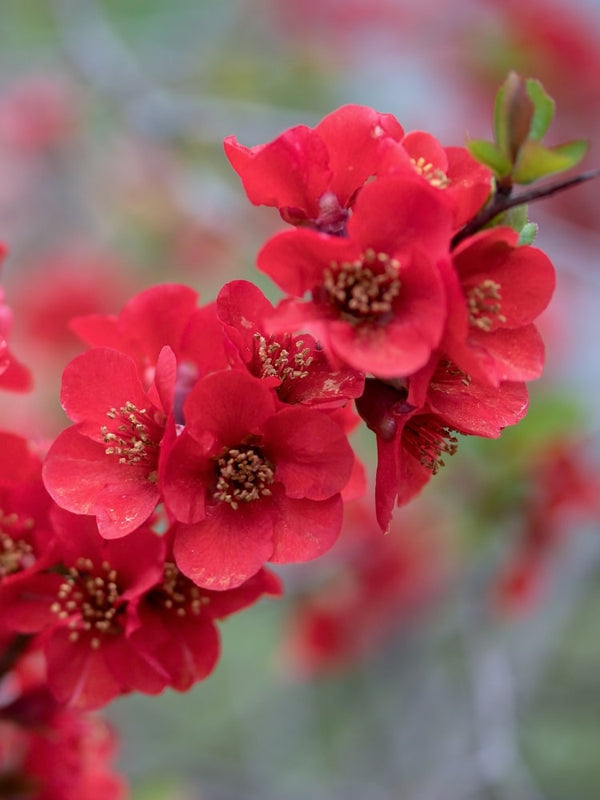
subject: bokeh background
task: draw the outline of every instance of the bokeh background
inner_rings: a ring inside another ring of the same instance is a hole
[[[494,442],[462,440],[459,452],[410,507],[398,513],[394,529],[384,542],[374,527],[368,504],[351,509],[342,542],[318,563],[280,568],[287,596],[262,603],[223,624],[223,657],[214,675],[187,694],[124,698],[106,710],[121,737],[119,767],[130,778],[134,800],[597,800],[600,795],[600,356],[600,179],[529,208],[540,228],[536,244],[550,254],[559,274],[555,300],[540,322],[547,345],[547,375],[532,387],[529,418]],[[45,441],[67,424],[58,402],[61,370],[80,347],[67,328],[70,316],[92,312],[117,312],[134,292],[160,282],[187,282],[209,301],[226,281],[243,277],[256,281],[275,301],[277,293],[253,268],[257,249],[282,223],[272,210],[251,207],[222,152],[222,138],[232,133],[246,146],[268,141],[292,124],[313,124],[342,103],[360,103],[395,114],[406,130],[427,129],[445,145],[462,145],[467,137],[489,139],[493,95],[510,68],[539,79],[558,103],[549,143],[584,137],[591,143],[583,168],[600,167],[600,4],[594,0],[320,0],[2,0],[0,24],[0,236],[10,246],[1,279],[15,316],[11,348],[33,370],[37,385],[31,395],[0,395],[3,428]],[[374,444],[360,431],[354,442],[368,465],[374,465]]]

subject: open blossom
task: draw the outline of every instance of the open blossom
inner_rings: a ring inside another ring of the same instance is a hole
[[[279,399],[284,402],[323,406],[339,406],[360,395],[364,385],[364,374],[347,367],[333,371],[323,351],[309,334],[294,335],[286,332],[271,333],[266,331],[266,320],[273,315],[274,307],[254,284],[247,281],[238,280],[227,283],[221,290],[217,299],[217,313],[225,328],[227,338],[231,345],[233,366],[240,363],[252,374],[266,381],[275,388]]]
[[[408,375],[423,366],[440,342],[446,321],[445,280],[437,262],[447,258],[452,222],[450,208],[443,195],[413,173],[410,179],[403,176],[381,178],[365,186],[358,197],[348,228],[348,237],[334,237],[309,230],[285,231],[271,238],[258,255],[258,266],[292,297],[278,306],[269,325],[273,328],[291,330],[306,329],[317,338],[334,364],[347,364],[355,369],[385,377]]]
[[[287,130],[270,143],[248,148],[239,144],[232,135],[224,140],[225,152],[233,167],[240,176],[249,199],[255,204],[277,207],[285,221],[294,225],[308,226],[324,232],[336,234],[343,233],[350,209],[358,193],[369,178],[386,168],[386,156],[389,146],[403,137],[403,129],[391,114],[381,114],[370,108],[356,105],[348,105],[340,108],[325,117],[314,129],[301,125]]]
[[[172,385],[172,369],[161,402],[159,390],[151,398],[142,385],[135,362],[127,356],[109,348],[95,348],[75,358],[65,369],[61,397],[63,407],[76,424],[64,430],[52,444],[44,464],[43,475],[46,487],[58,505],[74,513],[96,515],[101,534],[108,538],[125,536],[145,522],[154,510],[160,498],[157,482],[159,450],[166,426],[169,397],[168,385]]]
[[[518,245],[518,235],[512,228],[498,227],[480,233],[463,241],[453,253],[453,263],[460,288],[450,303],[451,320],[445,342],[445,349],[452,360],[468,373],[497,386],[503,381],[528,381],[541,376],[544,360],[544,346],[534,322],[548,304],[554,291],[555,279],[553,265],[544,253],[535,247]]]
[[[144,594],[136,608],[140,625],[131,633],[130,638],[140,652],[146,653],[152,662],[160,665],[167,677],[167,685],[179,691],[186,691],[195,683],[207,677],[217,664],[220,652],[220,640],[216,622],[221,619],[248,607],[259,599],[263,594],[278,595],[282,592],[280,581],[274,574],[264,569],[260,570],[240,586],[227,591],[217,592],[200,588],[179,570],[169,548],[161,580]]]
[[[128,638],[129,632],[139,624],[136,614],[137,601],[162,577],[165,549],[165,542],[149,528],[139,528],[127,537],[116,540],[106,540],[101,537],[92,518],[64,513],[56,516],[57,558],[62,570],[40,576],[32,576],[15,599],[15,608],[26,630],[40,630],[49,688],[59,702],[81,709],[99,708],[118,695],[134,690],[155,694],[165,687],[168,677],[152,660],[139,653]]]
[[[476,161],[464,147],[444,147],[430,134],[423,131],[411,131],[401,141],[401,146],[407,152],[416,171],[433,186],[444,192],[452,202],[453,210],[454,226],[458,228],[467,222],[481,209],[491,192],[492,176],[489,169]]]
[[[71,327],[82,340],[92,347],[109,347],[129,356],[134,360],[146,389],[152,383],[159,355],[165,346],[169,347],[175,355],[177,366],[176,394],[183,391],[200,375],[227,366],[222,329],[216,315],[216,308],[214,303],[198,307],[198,294],[188,286],[177,284],[161,284],[141,291],[129,300],[118,315],[94,314],[78,317],[72,320]]]
[[[222,590],[238,586],[257,572],[266,561],[287,562],[313,559],[333,546],[341,528],[342,504],[340,493],[349,479],[355,459],[342,428],[325,413],[299,406],[284,406],[264,382],[244,372],[233,370],[213,373],[197,382],[184,404],[186,426],[161,463],[160,479],[167,508],[176,519],[174,553],[178,568],[202,588]]]

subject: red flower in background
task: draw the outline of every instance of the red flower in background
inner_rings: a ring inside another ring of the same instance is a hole
[[[590,456],[587,444],[576,437],[563,437],[544,445],[529,460],[520,481],[528,487],[519,510],[522,521],[520,535],[500,572],[494,587],[494,598],[501,613],[513,613],[531,609],[540,601],[551,580],[553,569],[557,568],[560,549],[571,534],[587,523],[596,524],[600,510],[600,467]]]
[[[348,482],[355,459],[342,428],[324,413],[300,406],[283,406],[266,383],[239,370],[214,373],[198,381],[184,402],[185,429],[167,453],[161,468],[161,484],[167,508],[180,523],[175,530],[174,558],[182,572],[203,588],[221,590],[236,587],[257,572],[266,561],[287,562],[313,559],[331,547],[339,534],[342,516],[341,491]]]
[[[433,531],[439,530],[439,520],[435,523],[411,516],[396,520],[387,536],[382,535],[371,513],[361,504],[352,504],[336,554],[337,560],[329,569],[330,575],[316,588],[297,600],[291,619],[286,622],[285,650],[293,668],[307,676],[351,667],[360,659],[371,657],[395,635],[415,623],[442,589],[448,578],[450,556],[443,537]]]
[[[370,108],[356,105],[348,105],[340,108],[325,117],[314,129],[302,125],[289,129],[270,143],[248,148],[239,144],[233,135],[224,140],[225,152],[232,166],[240,176],[251,203],[276,207],[285,221],[294,225],[305,225],[324,232],[336,234],[343,233],[349,212],[359,192],[368,179],[386,168],[386,154],[391,144],[403,137],[403,129],[392,115],[379,113]]]
[[[25,728],[0,721],[0,784],[7,797],[24,798],[28,800],[126,800],[129,794],[125,780],[110,770],[110,762],[115,754],[117,741],[112,729],[99,718],[62,709],[56,711],[43,725]]]
[[[48,149],[59,144],[73,131],[76,120],[76,111],[73,97],[67,85],[59,78],[40,75],[22,80],[14,84],[9,91],[5,90],[0,98],[0,141],[3,147],[29,155]]]

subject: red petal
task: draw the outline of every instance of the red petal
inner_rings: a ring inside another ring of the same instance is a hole
[[[194,525],[175,525],[174,555],[179,569],[197,585],[204,588],[219,591],[237,587],[257,572],[270,557],[273,549],[273,532],[272,509],[264,507],[263,500],[233,510],[223,504],[216,506],[204,520]]]
[[[278,499],[278,513],[275,523],[275,547],[270,560],[279,563],[301,562],[311,560],[328,551],[336,542],[341,529],[343,512],[343,504],[340,495],[335,495],[327,500],[319,501],[304,499],[297,500],[284,497]]]

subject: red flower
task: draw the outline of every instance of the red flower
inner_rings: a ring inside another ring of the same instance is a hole
[[[60,571],[39,578],[33,577],[21,589],[19,617],[27,622],[28,628],[42,631],[43,649],[46,661],[48,686],[59,702],[82,709],[101,707],[117,696],[134,690],[156,694],[167,685],[168,676],[156,663],[145,657],[131,643],[127,635],[140,625],[135,611],[139,599],[162,579],[165,548],[165,541],[149,529],[142,527],[123,539],[107,541],[100,536],[92,518],[63,514],[56,518],[58,561],[61,565]],[[31,597],[46,598],[45,606],[38,600],[31,602]]]
[[[282,590],[279,580],[271,573],[263,569],[237,588],[221,592],[213,592],[199,587],[183,574],[172,560],[168,560],[165,565],[162,580],[145,594],[137,608],[141,626],[131,634],[131,640],[140,651],[148,653],[150,660],[161,665],[168,677],[168,685],[179,691],[186,691],[195,683],[207,677],[215,667],[220,653],[220,644],[216,621],[250,606],[264,594],[280,595]]]
[[[78,514],[92,514],[96,516],[101,534],[108,538],[124,536],[143,524],[153,512],[160,497],[157,481],[159,447],[165,430],[167,397],[162,405],[156,392],[153,400],[142,386],[135,363],[128,356],[107,348],[96,348],[76,357],[65,369],[61,396],[62,404],[70,418],[77,424],[63,431],[52,444],[43,467],[44,482],[50,494],[61,507]]]
[[[539,377],[542,371],[544,359],[544,345],[533,323],[550,301],[555,285],[554,269],[546,255],[536,248],[528,246],[517,246],[518,235],[512,228],[500,227],[484,231],[464,241],[453,253],[453,262],[460,284],[463,301],[450,302],[452,319],[445,343],[446,352],[459,367],[474,377],[478,377],[497,386],[502,381],[526,381]]]
[[[42,483],[40,459],[30,451],[26,440],[13,434],[0,431],[0,628],[20,630],[11,599],[21,583],[54,563],[54,539],[49,516],[51,500]]]
[[[328,566],[326,581],[299,599],[286,626],[286,649],[294,667],[306,675],[348,667],[359,659],[371,656],[393,636],[412,623],[439,591],[446,578],[448,557],[442,537],[434,534],[440,526],[413,516],[396,520],[388,535],[383,536],[371,514],[361,504],[348,506],[349,516],[340,541],[341,549],[336,548],[337,562]]]
[[[128,795],[126,781],[111,771],[108,765],[116,750],[116,739],[113,732],[104,721],[90,715],[84,715],[65,709],[59,711],[42,727],[26,729],[2,723],[0,729],[0,785],[8,791],[10,797],[25,797],[29,800],[124,800]]]
[[[196,292],[187,286],[176,284],[161,284],[142,291],[129,300],[119,315],[94,314],[75,318],[71,323],[71,327],[83,341],[92,347],[109,347],[130,356],[136,363],[144,385],[148,387],[154,378],[155,366],[161,351],[166,345],[174,352],[180,371],[192,370],[198,375],[227,366],[221,327],[216,316],[215,304],[197,308],[198,297]]]
[[[395,505],[401,506],[410,501],[445,464],[445,458],[456,453],[458,443],[455,433],[473,434],[490,438],[497,438],[504,427],[517,423],[526,413],[528,396],[524,384],[505,382],[497,388],[475,380],[444,359],[433,368],[431,364],[411,378],[405,386],[393,386],[374,379],[367,379],[363,396],[356,401],[357,408],[369,428],[375,432],[377,441],[376,501],[377,518],[383,530],[387,530]]]
[[[308,301],[284,300],[277,309],[269,325],[276,330],[306,328],[317,338],[335,363],[345,363],[356,369],[383,377],[393,377],[410,374],[424,365],[440,341],[446,320],[446,302],[444,282],[437,262],[447,256],[451,227],[451,211],[443,195],[414,175],[383,178],[363,187],[348,225],[348,238],[334,237],[307,230],[284,231],[270,239],[259,253],[258,266],[289,294],[301,299],[307,292],[312,296]]]
[[[346,105],[329,114],[313,129],[303,125],[289,129],[270,143],[247,148],[239,144],[233,135],[224,140],[225,152],[233,167],[240,176],[249,199],[256,205],[266,205],[278,208],[283,219],[294,225],[307,225],[328,233],[343,233],[349,210],[359,191],[368,179],[385,166],[385,157],[390,144],[403,138],[403,130],[392,115],[379,113],[367,107],[355,105]]]
[[[267,333],[264,322],[274,313],[274,308],[257,286],[249,282],[240,280],[227,283],[221,290],[217,299],[217,313],[226,329],[226,334],[234,351],[232,357],[234,364],[241,362],[250,373],[266,381],[276,389],[279,399],[287,403],[299,403],[338,406],[361,394],[364,384],[364,375],[346,367],[333,372],[324,353],[309,334],[295,336],[286,332]]]
[[[289,562],[313,559],[333,545],[340,530],[342,510],[341,490],[347,484],[355,458],[341,428],[324,413],[298,406],[281,407],[273,391],[264,382],[241,371],[217,372],[198,381],[184,404],[186,428],[168,452],[160,473],[166,505],[182,524],[176,526],[175,556],[179,569],[202,588],[222,590],[239,586],[268,561]]]
[[[492,176],[489,169],[476,161],[465,148],[457,147],[444,148],[431,134],[420,131],[412,131],[401,140],[401,145],[408,153],[416,171],[432,185],[445,192],[452,201],[454,224],[455,228],[459,228],[474,216],[484,204],[490,194]]]

